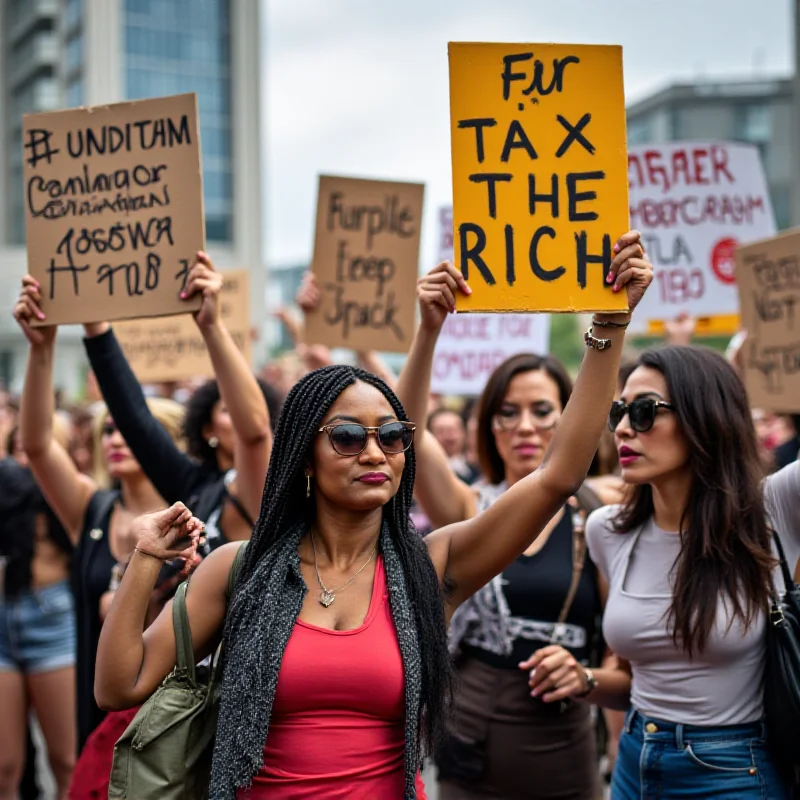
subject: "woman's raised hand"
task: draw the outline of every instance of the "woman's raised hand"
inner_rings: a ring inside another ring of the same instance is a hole
[[[295,296],[295,301],[298,307],[305,313],[313,312],[318,310],[322,300],[322,294],[317,277],[311,272],[306,272],[303,278],[300,286]]]
[[[220,311],[219,295],[223,284],[223,276],[215,268],[209,256],[202,251],[197,253],[196,261],[190,270],[184,290],[181,295],[181,299],[188,299],[197,294],[202,295],[202,304],[199,310],[193,314],[199,328],[211,327],[219,321]]]
[[[609,285],[613,283],[613,291],[618,293],[623,287],[627,288],[629,311],[633,311],[640,301],[653,279],[653,269],[647,257],[641,241],[641,233],[634,230],[623,235],[614,246],[613,250],[615,254],[606,281]]]
[[[57,330],[57,325],[35,327],[31,326],[31,320],[36,319],[42,322],[46,318],[40,307],[41,295],[40,291],[41,287],[39,282],[30,275],[24,275],[22,282],[22,289],[13,310],[13,315],[30,344],[35,347],[50,345],[54,340]]]
[[[421,326],[431,331],[438,332],[444,323],[448,313],[456,311],[456,297],[459,292],[469,296],[472,292],[470,288],[460,272],[449,262],[445,261],[438,265],[427,274],[419,279],[417,285],[417,293],[421,314]]]
[[[131,538],[138,543],[135,550],[163,561],[180,558],[193,563],[204,529],[204,524],[192,515],[190,510],[182,503],[178,502],[167,509],[138,517],[131,524]]]

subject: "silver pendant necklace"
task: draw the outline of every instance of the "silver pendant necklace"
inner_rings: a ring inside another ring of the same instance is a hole
[[[377,544],[373,549],[369,557],[365,562],[346,582],[336,589],[328,589],[323,582],[318,567],[317,554],[313,532],[310,535],[314,557],[314,564],[316,575],[321,591],[319,597],[319,603],[327,609],[333,603],[336,598],[336,594],[346,589],[365,568],[370,563],[376,552],[377,548]]]

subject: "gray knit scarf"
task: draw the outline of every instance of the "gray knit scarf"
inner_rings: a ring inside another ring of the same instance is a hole
[[[258,563],[252,575],[238,589],[229,610],[239,622],[235,640],[226,644],[225,666],[209,796],[212,800],[234,800],[237,790],[248,787],[263,764],[273,702],[283,655],[308,590],[300,569],[299,542],[308,529],[306,522],[293,527]],[[420,764],[419,732],[421,695],[421,662],[416,625],[400,558],[384,521],[379,542],[383,557],[391,608],[404,668],[405,698],[405,800],[416,800],[416,777]]]

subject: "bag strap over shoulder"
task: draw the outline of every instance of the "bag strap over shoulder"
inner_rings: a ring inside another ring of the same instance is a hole
[[[179,585],[174,598],[172,607],[173,623],[176,645],[176,670],[185,670],[190,680],[195,681],[196,677],[195,662],[191,633],[186,606],[186,597],[189,581],[187,580]],[[226,600],[230,601],[241,567],[241,562],[248,543],[244,542],[239,548],[235,556],[229,573]]]
[[[229,602],[231,599],[241,567],[241,563],[247,547],[248,542],[246,540],[238,549],[233,561],[229,574],[227,592],[226,597]]]
[[[784,584],[784,592],[788,593],[794,585],[794,578],[788,564],[782,543],[777,533],[773,529],[772,535],[780,561],[780,568]],[[774,586],[774,581],[771,587],[773,595],[778,594]]]
[[[177,657],[176,666],[178,670],[185,670],[191,680],[195,681],[195,661],[187,610],[186,609],[186,594],[188,586],[188,581],[184,581],[179,585],[174,598],[172,608]]]
[[[573,533],[572,538],[573,550],[571,582],[554,630],[554,639],[558,634],[560,628],[566,620],[576,595],[585,563],[587,549],[585,537],[585,525],[586,513],[580,506],[576,507],[570,504],[568,509],[572,514],[572,523]]]

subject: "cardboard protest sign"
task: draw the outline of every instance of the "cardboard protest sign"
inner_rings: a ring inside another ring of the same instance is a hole
[[[730,334],[737,330],[739,309],[734,264],[734,252],[738,246],[772,236],[776,230],[773,212],[758,148],[752,145],[718,142],[677,142],[668,144],[636,146],[628,150],[631,226],[642,232],[644,245],[654,268],[654,284],[636,309],[631,331],[660,333],[664,322],[686,312],[697,319],[697,333]]]
[[[424,185],[320,176],[316,230],[312,270],[318,278],[323,294],[321,309],[307,315],[304,336],[307,343],[354,349],[405,353],[409,350],[414,331],[421,220]]]
[[[550,319],[548,314],[476,314],[451,314],[446,320],[436,346],[432,375],[432,392],[445,395],[477,396],[482,392],[490,375],[497,366],[508,358],[522,352],[545,354],[549,351]],[[453,260],[452,207],[443,207],[439,213],[440,230],[438,260]]]
[[[470,297],[458,297],[459,311],[619,311],[627,307],[626,292],[615,293],[603,282],[612,260],[614,242],[628,230],[626,136],[621,47],[606,46],[449,43],[455,263],[474,290]]]
[[[476,396],[481,394],[490,376],[496,367],[508,358],[523,352],[528,353],[546,354],[549,350],[550,317],[538,318],[531,314],[457,314],[448,316],[439,338],[434,357],[431,386],[433,393],[445,395]]]
[[[735,273],[740,297],[742,324],[747,331],[747,339],[744,345],[745,380],[752,407],[791,413],[800,412],[800,228],[776,237],[738,248],[735,254]]]
[[[196,252],[205,248],[203,196],[196,95],[186,95],[23,116],[23,132],[28,270],[42,285],[42,308],[48,324],[78,323],[175,314],[198,308],[200,299],[188,304],[178,299]]]
[[[176,316],[125,321],[114,324],[114,331],[133,370],[142,384],[188,380],[197,377],[214,377],[214,371],[203,339],[190,313]],[[251,359],[252,344],[250,327],[249,272],[245,270],[232,270],[223,272],[223,286],[220,296],[220,317],[249,363]]]

